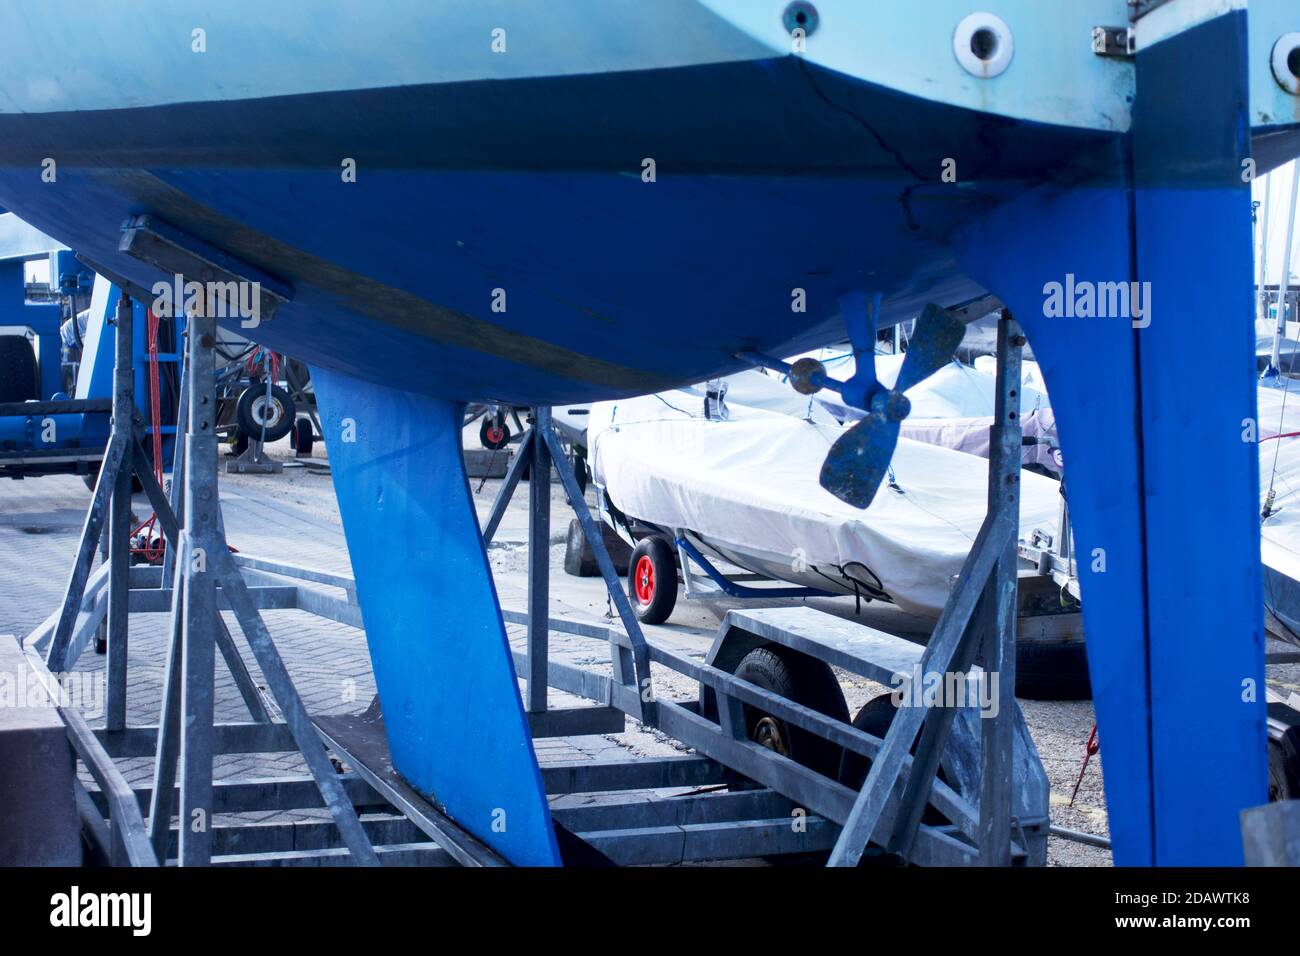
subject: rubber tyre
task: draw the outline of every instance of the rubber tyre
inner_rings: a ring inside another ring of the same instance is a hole
[[[829,666],[820,661],[773,647],[764,647],[749,651],[734,671],[736,677],[845,723],[850,719],[841,688]],[[770,720],[779,734],[790,759],[832,779],[837,779],[843,748],[821,737],[763,713],[760,709],[744,705],[747,738],[763,743],[759,735],[759,724]]]
[[[897,710],[889,692],[874,698],[862,707],[851,723],[856,729],[883,739],[888,731]],[[837,774],[837,781],[855,791],[860,791],[873,762],[868,758],[848,751],[843,751]],[[927,806],[922,815],[922,823],[934,826],[942,825],[949,822],[945,817],[931,806]],[[947,779],[941,766],[936,777],[946,783]],[[912,749],[913,754],[916,748],[915,743]]]
[[[499,450],[505,447],[510,441],[511,433],[508,425],[504,422],[498,427],[494,419],[485,416],[480,425],[479,436],[480,442],[484,448],[491,450]]]
[[[287,391],[277,386],[272,386],[271,392],[272,402],[279,408],[274,422],[266,424],[264,443],[271,443],[279,440],[288,435],[295,426],[296,412],[295,404]],[[253,409],[265,398],[266,390],[264,383],[250,386],[241,394],[236,407],[236,420],[240,430],[252,440],[262,435],[262,424]]]
[[[1292,726],[1279,738],[1270,737],[1268,744],[1268,765],[1269,801],[1300,799],[1300,726]]]
[[[25,335],[0,335],[0,402],[23,402],[39,398],[39,387],[38,368],[35,353]]]
[[[299,418],[290,434],[290,445],[298,457],[310,457],[314,441],[314,434],[311,422],[308,418]]]
[[[671,546],[665,539],[655,536],[643,539],[635,548],[628,564],[627,593],[637,619],[644,624],[660,624],[667,620],[673,611],[677,598],[677,569]]]
[[[1071,701],[1088,700],[1092,698],[1085,643],[1081,640],[1064,642],[1048,641],[1034,641],[1018,642],[1016,646],[1016,696],[1030,700]]]

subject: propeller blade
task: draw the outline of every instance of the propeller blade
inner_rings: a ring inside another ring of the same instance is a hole
[[[898,391],[904,392],[933,374],[951,361],[965,334],[965,325],[944,309],[934,304],[928,304],[918,318],[894,388]]]
[[[819,479],[821,486],[838,498],[863,510],[870,505],[879,486],[886,475],[899,435],[899,422],[876,409],[846,432],[832,445],[823,464]]]

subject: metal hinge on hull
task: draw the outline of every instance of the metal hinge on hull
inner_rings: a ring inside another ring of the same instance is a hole
[[[1135,31],[1130,27],[1095,26],[1092,32],[1092,51],[1099,56],[1122,58],[1128,58],[1134,56],[1136,48]]]

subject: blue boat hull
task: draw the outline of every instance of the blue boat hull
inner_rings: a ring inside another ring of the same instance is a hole
[[[786,354],[841,336],[838,296],[869,284],[885,294],[887,315],[907,319],[929,300],[953,305],[983,291],[958,271],[947,241],[961,226],[1006,198],[1051,177],[1113,179],[1119,174],[1117,137],[1096,132],[994,121],[978,113],[859,83],[785,59],[612,76],[475,83],[43,116],[0,115],[0,202],[96,261],[148,288],[158,272],[117,251],[121,225],[130,215],[149,212],[292,285],[295,298],[256,334],[260,341],[322,367],[442,397],[559,404],[643,393],[739,368],[735,352],[755,348]],[[939,178],[953,136],[973,144],[958,170],[971,180],[957,188]],[[31,174],[57,142],[58,182]],[[339,163],[345,156],[357,160],[356,182],[343,182]],[[645,157],[655,159],[655,182],[641,179]],[[792,309],[794,289],[805,290],[806,312]]]
[[[238,97],[219,84],[192,101],[144,89],[132,69],[105,65],[114,85],[37,91],[61,104],[44,111],[13,89],[22,109],[0,111],[0,206],[144,287],[164,277],[117,248],[128,216],[151,214],[290,285],[294,298],[250,336],[321,369],[324,420],[379,686],[398,768],[516,862],[555,862],[555,846],[480,543],[464,506],[452,399],[561,404],[643,393],[738,369],[742,349],[790,354],[843,336],[838,300],[845,293],[880,293],[886,318],[911,318],[926,301],[951,306],[988,289],[1004,299],[1026,330],[1049,383],[1071,476],[1071,501],[1116,863],[1240,863],[1237,812],[1266,798],[1255,448],[1240,439],[1241,421],[1254,417],[1254,336],[1249,323],[1249,190],[1241,175],[1256,131],[1259,172],[1300,151],[1300,110],[1279,95],[1260,107],[1259,35],[1233,3],[1149,37],[1132,63],[1106,63],[1072,42],[1125,5],[1008,3],[1022,38],[1005,83],[956,76],[947,17],[965,14],[968,4],[935,0],[939,30],[895,4],[855,5],[823,0],[825,63],[755,50],[773,43],[749,2],[663,0],[705,15],[680,36],[698,62],[657,69],[609,67],[642,44],[671,59],[678,23],[596,44],[585,72]],[[1151,281],[1157,303],[1150,328],[1134,329],[1126,318],[1053,318],[1043,307],[1044,284],[1070,276],[1094,282]],[[1224,372],[1191,377],[1198,334],[1215,335]],[[874,62],[854,50],[883,36],[876,56],[908,90],[868,78]],[[1219,339],[1223,315],[1243,315],[1241,341]],[[498,833],[494,811],[508,803],[519,830]],[[564,10],[599,19],[602,5],[574,0]],[[450,594],[462,600],[465,622],[445,619]],[[58,160],[57,182],[40,180],[42,159]],[[618,16],[653,17],[650,5],[631,4]],[[356,182],[343,182],[340,163],[356,160]],[[467,584],[450,586],[444,553]],[[401,533],[375,536],[377,514]],[[490,710],[467,706],[467,686]]]

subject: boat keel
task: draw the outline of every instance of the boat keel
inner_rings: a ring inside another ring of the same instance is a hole
[[[559,865],[560,857],[498,603],[464,469],[461,447],[461,404],[392,389],[323,369],[312,369],[323,425],[329,446],[332,471],[394,765],[413,786],[441,807],[453,819],[516,865]]]

